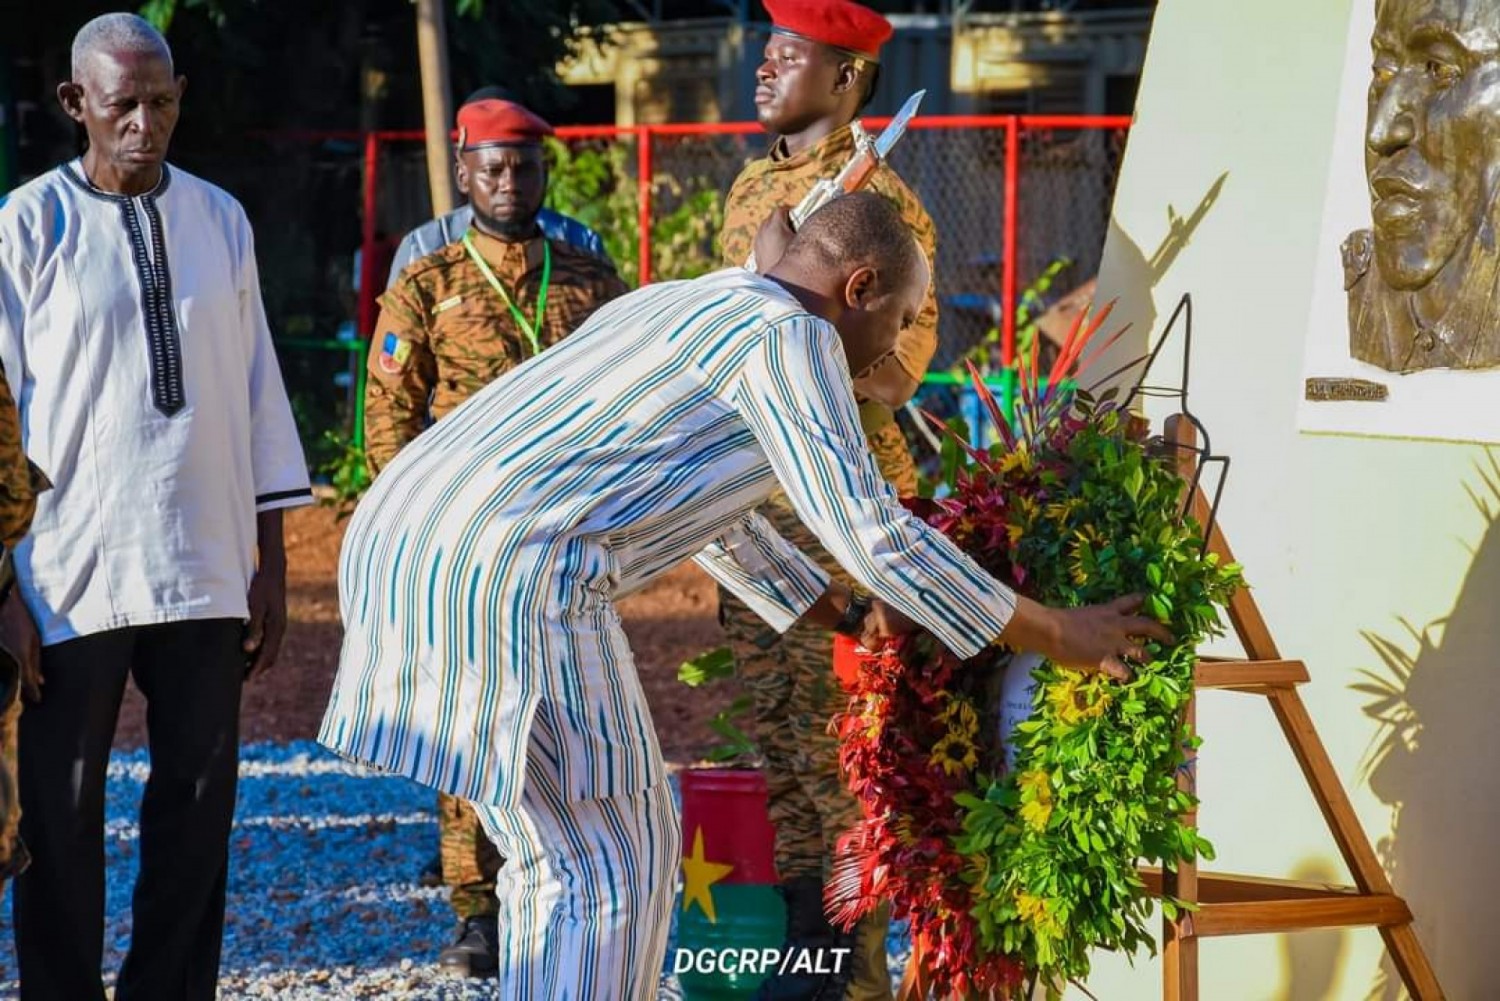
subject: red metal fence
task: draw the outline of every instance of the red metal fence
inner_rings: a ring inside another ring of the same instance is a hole
[[[1018,308],[1036,280],[1067,260],[1047,299],[1089,280],[1097,270],[1129,120],[1119,116],[935,116],[916,119],[891,156],[892,165],[921,198],[938,228],[937,288],[940,305],[940,348],[933,365],[935,383],[980,344],[991,370],[1008,367],[1016,354]],[[691,275],[718,265],[713,244],[723,197],[747,162],[766,153],[768,139],[756,123],[560,128],[551,188],[560,208],[603,232],[623,276],[633,284]],[[359,213],[359,273],[342,272],[357,290],[352,333],[369,336],[376,320],[376,298],[386,283],[385,265],[394,240],[431,216],[422,133],[418,130],[265,135],[289,184],[303,184],[295,212],[318,222],[318,239],[298,232],[262,235],[263,250],[282,245],[305,257],[287,257],[273,285],[293,311],[310,299],[307,275],[340,270],[327,253],[341,242],[330,227]],[[313,321],[313,336],[282,338],[283,348],[346,352],[351,364],[341,367],[356,442],[359,436],[360,340],[320,340],[326,321]],[[313,400],[318,371],[329,371],[304,353],[289,359]],[[602,170],[607,175],[593,197],[565,196],[569,184]],[[868,119],[871,130],[885,127],[886,119]]]

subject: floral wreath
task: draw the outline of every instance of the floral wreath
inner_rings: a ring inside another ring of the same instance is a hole
[[[995,576],[1041,604],[1070,608],[1142,593],[1145,613],[1168,625],[1178,639],[1172,647],[1152,642],[1129,683],[1078,673],[998,647],[962,662],[925,633],[904,638],[875,653],[860,653],[850,709],[836,720],[846,781],[863,806],[863,820],[841,840],[827,897],[833,914],[846,925],[888,900],[894,917],[909,920],[915,954],[937,995],[992,992],[998,998],[1024,998],[1038,981],[1057,997],[1066,983],[1086,978],[1092,949],[1155,950],[1146,924],[1153,906],[1135,866],[1146,859],[1169,867],[1196,856],[1212,858],[1212,848],[1183,817],[1197,802],[1178,786],[1178,775],[1197,742],[1184,723],[1198,643],[1223,631],[1218,613],[1242,582],[1239,569],[1206,552],[1201,527],[1184,513],[1184,488],[1172,455],[1148,440],[1113,395],[1066,388],[1120,333],[1079,362],[1083,347],[1109,314],[1107,308],[1083,331],[1081,313],[1045,383],[1039,378],[1035,350],[1022,371],[1016,423],[1009,423],[975,371],[974,383],[1002,439],[986,451],[970,447],[961,425],[947,427],[944,500],[913,503],[913,508]],[[1001,738],[1000,685],[1020,687],[1023,722]],[[1160,903],[1170,917],[1185,904],[1167,896]]]

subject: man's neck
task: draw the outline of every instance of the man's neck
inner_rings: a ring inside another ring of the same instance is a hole
[[[818,277],[801,274],[789,277],[779,266],[772,269],[764,276],[779,285],[795,298],[808,312],[835,324],[842,314],[841,304],[837,294],[838,290],[828,283],[819,281]]]
[[[502,228],[493,224],[491,220],[484,219],[476,212],[473,217],[473,225],[483,235],[497,241],[510,244],[525,243],[541,235],[539,227],[535,219],[526,227]]]
[[[830,116],[813,123],[800,132],[785,134],[781,137],[788,155],[794,156],[812,147],[836,131],[848,125],[852,119],[841,116]]]
[[[847,311],[843,295],[843,287],[837,275],[824,271],[794,266],[784,270],[780,264],[765,275],[792,295],[807,312],[824,320],[833,325],[843,346],[851,372],[859,371],[875,360],[875,356],[866,357],[868,353],[861,344],[851,343],[839,326]]]
[[[99,158],[92,146],[82,157],[82,166],[86,179],[97,189],[108,193],[133,197],[147,193],[155,189],[160,182],[162,169],[160,165],[127,171],[123,171]]]

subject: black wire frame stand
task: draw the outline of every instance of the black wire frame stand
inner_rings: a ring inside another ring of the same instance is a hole
[[[1191,293],[1183,293],[1155,345],[1147,356],[1140,378],[1122,403],[1122,409],[1129,411],[1139,397],[1177,400],[1177,414],[1193,427],[1197,444],[1189,446],[1158,435],[1150,438],[1152,449],[1158,454],[1166,454],[1173,450],[1186,450],[1196,454],[1192,479],[1183,495],[1183,504],[1179,517],[1185,517],[1190,510],[1191,500],[1203,485],[1205,468],[1212,465],[1216,473],[1206,521],[1202,526],[1201,554],[1206,553],[1230,469],[1231,456],[1213,452],[1211,438],[1205,425],[1189,407],[1189,391],[1193,338],[1193,314]],[[1149,379],[1179,323],[1181,327],[1181,366],[1176,384],[1153,385]]]

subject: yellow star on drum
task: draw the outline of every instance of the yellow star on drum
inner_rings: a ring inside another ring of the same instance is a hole
[[[717,922],[711,886],[726,877],[735,869],[733,865],[711,862],[704,857],[704,839],[703,830],[700,825],[695,831],[691,855],[683,856],[682,867],[684,881],[682,910],[686,911],[695,901],[713,924]]]

